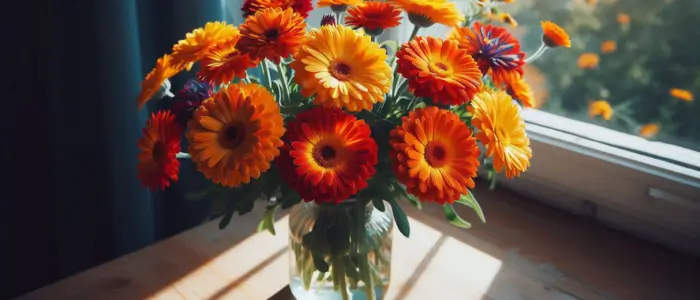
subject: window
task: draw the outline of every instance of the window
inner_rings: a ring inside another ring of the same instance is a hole
[[[572,48],[550,50],[532,64],[527,65],[525,78],[533,87],[537,103],[537,109],[525,109],[523,113],[534,153],[530,169],[517,180],[501,180],[498,184],[518,191],[550,205],[594,218],[613,226],[686,252],[700,254],[700,168],[700,102],[692,100],[693,92],[700,92],[700,56],[694,55],[693,44],[700,36],[700,31],[693,30],[693,16],[700,12],[700,2],[693,0],[642,1],[635,0],[520,0],[497,7],[503,12],[510,13],[520,24],[516,27],[494,22],[509,29],[520,40],[524,51],[530,55],[539,47],[541,40],[540,20],[552,20],[566,29],[572,37]],[[612,111],[610,118],[589,115],[589,107],[599,99],[609,104]],[[420,31],[419,35],[447,36],[448,27],[434,26]],[[405,41],[411,30],[407,25],[386,35]],[[465,11],[473,7],[473,1],[456,1]]]

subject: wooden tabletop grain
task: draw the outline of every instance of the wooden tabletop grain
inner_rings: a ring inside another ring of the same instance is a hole
[[[386,299],[394,299],[565,300],[569,299],[700,300],[700,261],[614,231],[592,222],[545,207],[504,190],[488,191],[479,187],[475,193],[486,213],[488,223],[482,224],[466,209],[458,209],[459,213],[475,226],[468,230],[454,227],[444,222],[440,206],[426,205],[422,212],[406,206],[412,227],[410,240],[395,231],[391,286]],[[280,300],[293,299],[287,287],[288,280],[287,217],[281,214],[276,224],[277,236],[266,232],[254,233],[263,207],[259,205],[253,213],[243,216],[235,216],[228,229],[218,230],[216,222],[208,223],[146,248],[27,294],[18,299],[121,299],[275,299]]]

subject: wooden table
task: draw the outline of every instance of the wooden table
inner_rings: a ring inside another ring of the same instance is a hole
[[[547,208],[504,190],[490,192],[482,188],[475,193],[486,213],[488,223],[480,224],[467,209],[459,209],[459,213],[475,225],[471,230],[458,229],[443,221],[440,207],[428,204],[421,212],[406,206],[412,228],[412,237],[408,240],[395,231],[391,287],[386,299],[426,299],[567,300],[571,299],[700,300],[700,260],[669,251],[586,220]],[[277,236],[254,232],[263,206],[259,205],[252,214],[234,217],[228,229],[218,230],[216,222],[208,223],[146,248],[27,294],[19,299],[247,299],[292,299],[288,289],[287,217],[283,216],[276,222]]]

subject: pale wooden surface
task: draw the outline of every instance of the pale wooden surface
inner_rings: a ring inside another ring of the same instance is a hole
[[[544,207],[502,190],[494,192],[477,189],[476,194],[487,215],[487,224],[478,224],[467,209],[459,209],[460,214],[476,225],[471,230],[465,230],[450,226],[442,218],[440,206],[427,205],[422,212],[406,207],[412,227],[412,236],[408,240],[395,231],[391,287],[386,299],[567,300],[571,299],[700,300],[700,260],[677,254],[587,221]],[[277,235],[254,233],[262,204],[252,214],[234,217],[228,229],[218,230],[216,222],[206,224],[144,249],[38,290],[19,299],[270,299],[290,299],[288,290],[282,292],[288,281],[287,217],[277,221]]]

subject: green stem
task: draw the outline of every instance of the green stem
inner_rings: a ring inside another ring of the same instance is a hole
[[[277,66],[277,70],[279,75],[282,82],[281,87],[282,85],[282,93],[285,94],[281,97],[279,98],[284,98],[285,102],[283,103],[289,103],[290,97],[289,93],[289,89],[287,80],[286,75],[282,66],[281,61]]]
[[[261,61],[263,77],[266,79],[266,86],[270,91],[274,90],[272,88],[272,83],[270,73],[270,71],[267,66],[267,59],[263,59],[263,61]]]
[[[417,101],[418,97],[414,96],[409,104],[407,108],[408,111],[411,111],[413,107]]]
[[[190,154],[182,152],[180,152],[176,154],[176,159],[191,159],[191,158]]]

